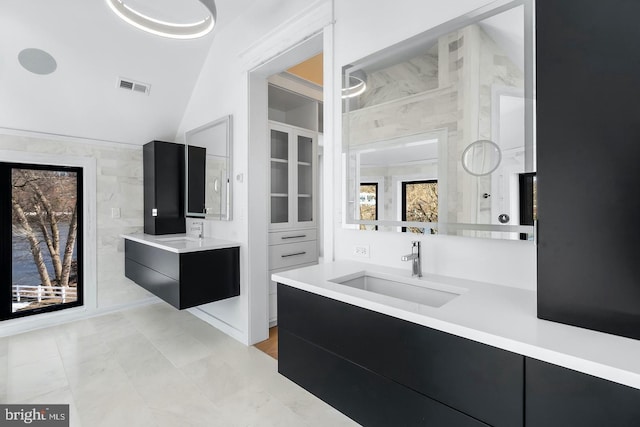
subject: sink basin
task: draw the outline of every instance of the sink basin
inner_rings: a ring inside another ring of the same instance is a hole
[[[433,307],[440,307],[457,297],[467,290],[437,283],[429,282],[416,278],[409,278],[365,271],[355,273],[329,280],[331,282],[369,292],[388,296]]]
[[[197,242],[200,240],[197,238],[185,236],[172,236],[174,237],[157,238],[158,241],[163,242],[171,242],[175,243],[180,242]]]

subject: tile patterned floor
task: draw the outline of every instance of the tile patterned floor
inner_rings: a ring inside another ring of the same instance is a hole
[[[163,303],[147,306],[0,339],[0,403],[70,404],[71,426],[99,427],[104,426],[184,427],[189,426],[332,426],[356,426],[354,422],[277,373],[277,361],[257,349],[243,345],[185,311],[178,311]]]

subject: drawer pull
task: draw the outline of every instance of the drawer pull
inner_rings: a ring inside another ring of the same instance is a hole
[[[303,235],[286,236],[282,236],[281,238],[282,240],[298,238],[302,238],[306,237],[306,234],[301,234]]]
[[[302,252],[295,253],[289,254],[281,255],[281,258],[285,258],[295,256],[304,255],[308,252],[304,251]]]

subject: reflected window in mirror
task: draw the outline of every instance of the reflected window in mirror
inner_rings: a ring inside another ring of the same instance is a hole
[[[533,9],[531,0],[495,2],[343,67],[343,85],[361,81],[365,84],[357,91],[343,88],[343,151],[346,162],[346,223],[353,224],[364,222],[358,197],[360,183],[371,182],[370,176],[384,176],[385,186],[405,180],[407,175],[433,177],[437,180],[438,206],[436,215],[425,215],[415,222],[439,222],[424,227],[425,231],[462,236],[519,239],[521,233],[533,236],[533,225],[519,221],[519,174],[535,172],[535,142],[533,128]],[[389,199],[378,205],[377,224],[380,230],[396,231],[423,228],[399,217],[403,197],[396,187],[390,187]]]
[[[438,184],[437,180],[422,180],[420,181],[406,181],[402,182],[401,198],[402,202],[402,221],[417,222],[427,222],[438,223]],[[437,234],[437,228],[411,227],[402,227],[403,232],[409,232],[417,234]]]
[[[520,220],[521,224],[534,226],[537,216],[537,184],[536,173],[524,173],[519,176],[520,208]],[[522,240],[527,240],[531,237],[525,233],[521,233],[520,238]]]
[[[379,182],[367,182],[360,184],[360,218],[365,221],[378,220],[378,202],[379,198],[378,196]],[[360,224],[360,230],[376,230],[378,229],[376,225],[372,225]]]

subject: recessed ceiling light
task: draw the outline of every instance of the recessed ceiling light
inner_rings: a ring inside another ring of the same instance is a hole
[[[207,12],[205,16],[198,20],[190,23],[172,22],[154,18],[137,10],[132,6],[129,0],[126,5],[124,0],[105,0],[114,13],[128,23],[144,31],[157,35],[165,37],[181,39],[191,39],[201,37],[211,32],[216,22],[217,14],[214,0],[197,0],[205,6]]]
[[[18,53],[18,60],[22,67],[31,72],[36,74],[45,75],[53,73],[57,68],[57,63],[53,56],[43,50],[35,48],[27,48]]]

